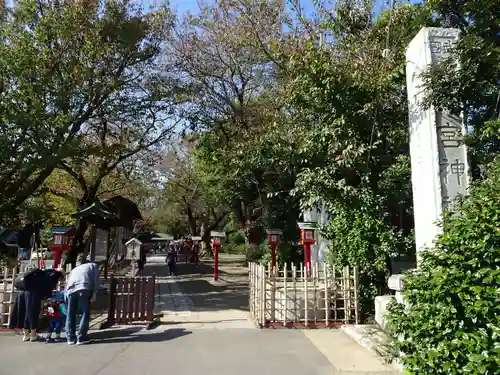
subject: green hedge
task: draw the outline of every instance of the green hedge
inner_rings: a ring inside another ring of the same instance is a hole
[[[490,164],[487,178],[474,184],[469,196],[458,202],[454,213],[445,215],[444,224],[445,233],[432,251],[426,252],[418,269],[409,274],[405,280],[404,298],[408,308],[393,302],[389,309],[389,330],[392,335],[395,352],[404,354],[401,359],[408,374],[498,374],[500,370],[500,157]]]

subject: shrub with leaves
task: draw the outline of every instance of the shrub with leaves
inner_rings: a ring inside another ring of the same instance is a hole
[[[433,250],[425,253],[418,269],[411,272],[405,280],[404,291],[405,306],[395,303],[390,306],[389,325],[395,351],[403,355],[401,359],[409,374],[497,374],[500,367],[500,156],[489,165],[486,179],[475,183],[468,196],[457,202],[455,211],[444,215],[444,232]]]

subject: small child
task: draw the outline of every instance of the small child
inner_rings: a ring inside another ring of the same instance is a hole
[[[59,342],[61,339],[60,335],[65,319],[67,313],[66,311],[66,307],[64,303],[64,292],[54,292],[52,298],[46,300],[44,306],[44,315],[49,318],[48,327],[48,331],[46,339],[47,343],[55,342]],[[55,338],[52,338],[52,334],[55,330]]]

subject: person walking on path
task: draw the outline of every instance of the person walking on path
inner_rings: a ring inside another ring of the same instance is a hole
[[[37,333],[38,324],[42,302],[47,297],[51,296],[58,283],[63,277],[62,272],[53,269],[43,270],[37,268],[17,276],[14,282],[14,286],[18,291],[15,302],[13,307],[9,324],[9,328],[14,329],[22,329],[23,333],[23,342],[32,341],[30,342],[39,341],[40,337]]]
[[[82,257],[79,258],[81,264],[75,267],[71,272],[66,285],[65,294],[67,314],[66,319],[66,327],[65,327],[68,344],[71,345],[75,344],[80,345],[87,344],[91,342],[88,336],[88,332],[90,320],[90,306],[95,300],[97,291],[100,284],[100,277],[98,264],[93,263],[89,263]],[[76,318],[78,313],[81,313],[81,317],[78,332],[76,332]]]
[[[177,252],[173,246],[172,246],[167,254],[166,260],[169,272],[169,276],[174,276],[175,274],[176,268],[176,264]]]

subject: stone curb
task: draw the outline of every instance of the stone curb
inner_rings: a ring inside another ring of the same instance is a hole
[[[390,366],[396,370],[396,371],[403,372],[403,367],[397,360],[389,361],[383,357],[383,349],[379,348],[377,342],[372,338],[364,335],[355,329],[355,326],[349,325],[344,325],[339,328],[344,332],[344,333],[361,346],[379,357]],[[378,330],[381,329],[374,325],[372,327]]]

